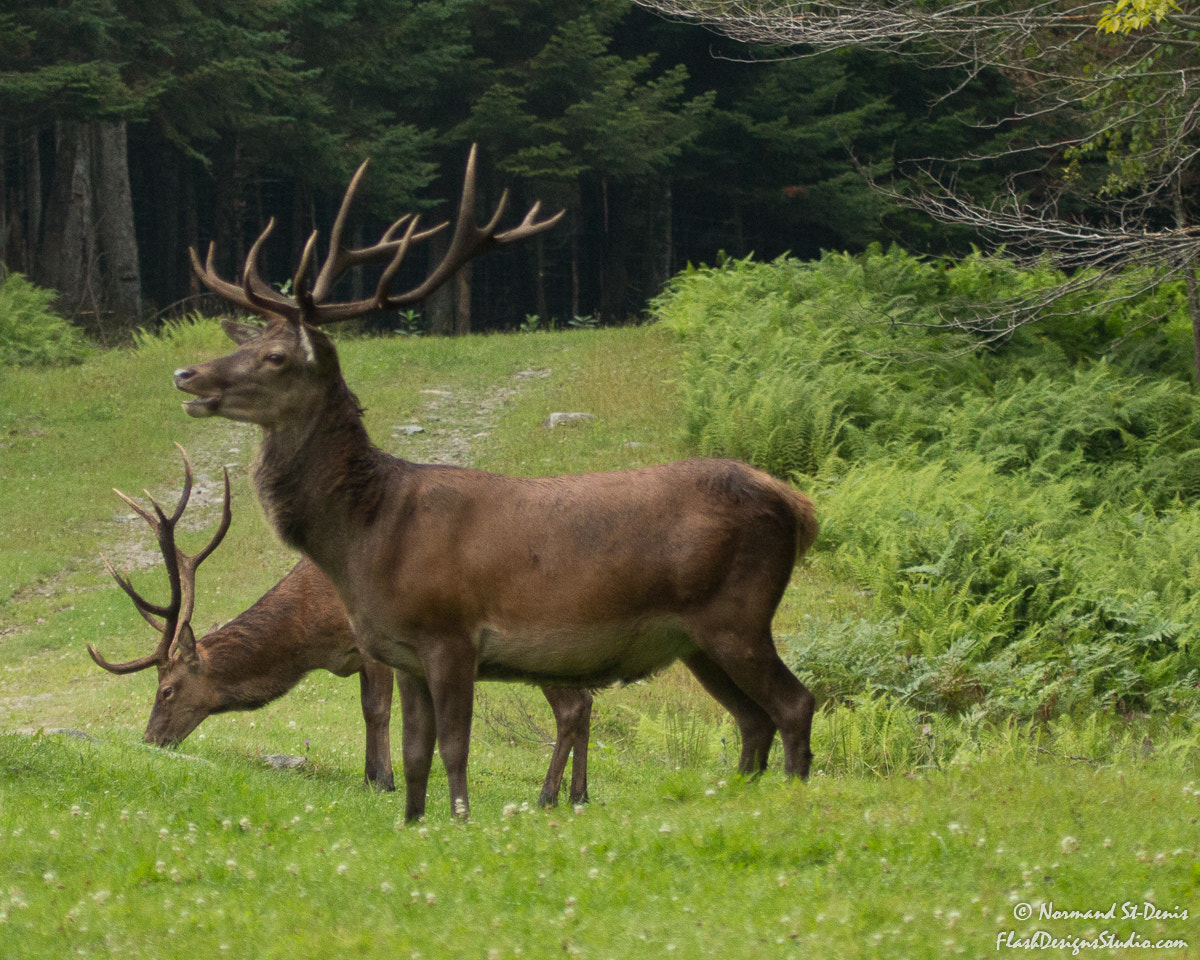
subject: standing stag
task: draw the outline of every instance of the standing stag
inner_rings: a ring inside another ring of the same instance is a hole
[[[307,243],[287,297],[269,287],[260,277],[256,260],[271,224],[251,247],[240,284],[218,278],[211,246],[206,267],[192,251],[193,265],[204,284],[233,303],[266,319],[264,329],[226,325],[239,350],[174,372],[175,386],[195,397],[183,406],[192,417],[220,416],[261,425],[263,436],[254,476],[261,502],[283,541],[307,554],[332,581],[342,598],[364,651],[398,670],[405,704],[404,759],[414,758],[405,815],[415,819],[424,811],[424,789],[436,739],[448,777],[452,810],[467,816],[467,761],[476,677],[590,689],[647,676],[680,658],[738,723],[743,743],[738,770],[750,775],[764,770],[775,732],[780,731],[787,775],[808,776],[814,697],[785,666],[772,643],[771,621],[795,565],[817,536],[811,501],[768,475],[737,461],[689,460],[632,471],[523,480],[455,467],[414,464],[388,455],[370,443],[360,406],[341,375],[336,348],[319,326],[382,309],[395,309],[422,299],[473,256],[546,230],[558,219],[538,221],[536,204],[517,227],[497,233],[505,197],[485,227],[474,221],[475,149],[471,150],[455,230],[446,253],[422,284],[404,294],[391,294],[392,280],[417,231],[415,219],[397,240],[401,219],[374,246],[348,251],[340,243],[347,212],[363,169],[351,181],[332,231],[328,255],[314,283],[315,235]],[[338,274],[368,260],[388,263],[373,297],[348,303],[325,303]]]
[[[366,726],[365,782],[379,790],[394,790],[390,743],[393,669],[360,653],[343,604],[329,580],[306,557],[247,611],[197,640],[191,627],[197,567],[219,546],[231,521],[229,477],[226,470],[222,523],[208,546],[196,556],[187,556],[175,545],[175,528],[190,499],[194,476],[183,448],[185,484],[173,514],[169,518],[151,497],[152,513],[120,491],[115,491],[155,532],[168,573],[171,597],[166,605],[153,604],[140,595],[105,559],[103,563],[143,616],[161,635],[155,652],[136,660],[113,665],[89,644],[88,652],[99,666],[117,675],[158,667],[158,690],[143,739],[159,746],[178,745],[210,714],[257,709],[289,692],[309,671],[323,669],[341,677],[360,675],[362,711]],[[570,796],[573,803],[587,800],[586,753],[590,727],[591,695],[585,691],[547,688],[544,692],[554,712],[557,731],[556,744],[538,802],[547,807],[556,804],[568,755],[574,750]]]

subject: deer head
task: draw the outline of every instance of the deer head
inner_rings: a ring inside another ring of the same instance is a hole
[[[181,446],[186,481],[174,512],[169,517],[147,491],[153,512],[118,490],[113,491],[150,525],[156,535],[168,574],[171,595],[165,605],[152,603],[137,592],[129,580],[116,571],[106,558],[101,557],[106,567],[146,621],[159,633],[160,639],[153,653],[118,665],[108,661],[90,644],[87,652],[99,666],[115,674],[129,674],[155,666],[158,672],[158,690],[143,739],[159,746],[178,744],[221,705],[221,691],[210,681],[209,666],[197,648],[197,642],[190,623],[195,603],[195,577],[198,566],[219,546],[231,523],[229,470],[224,471],[223,513],[219,528],[207,546],[195,555],[186,555],[175,545],[175,528],[190,499],[193,483],[192,469],[187,454]]]
[[[195,271],[204,284],[227,301],[267,320],[264,329],[227,321],[223,329],[241,348],[232,354],[175,372],[175,384],[197,398],[184,403],[185,412],[194,417],[222,416],[271,428],[304,420],[324,403],[324,386],[340,380],[336,351],[319,326],[382,310],[397,309],[422,301],[450,278],[466,262],[490,250],[530,237],[557,225],[565,211],[539,222],[540,203],[535,203],[518,226],[497,232],[508,201],[506,190],[488,222],[481,226],[475,220],[476,148],[471,147],[456,224],[445,255],[419,285],[402,293],[392,293],[394,278],[411,246],[447,228],[447,223],[419,232],[418,217],[406,213],[388,228],[377,243],[357,250],[344,248],[342,238],[351,202],[368,165],[364,161],[350,182],[331,231],[328,255],[313,280],[317,233],[311,234],[291,282],[291,296],[278,292],[261,278],[258,267],[259,253],[274,228],[273,218],[257,239],[246,257],[240,284],[221,279],[214,268],[215,250],[211,244],[204,264],[193,248],[190,252]],[[373,296],[360,300],[336,303],[326,302],[338,278],[348,269],[365,263],[387,263]]]

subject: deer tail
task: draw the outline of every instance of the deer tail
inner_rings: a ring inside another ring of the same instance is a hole
[[[806,495],[786,486],[786,497],[794,513],[796,520],[796,561],[799,562],[816,540],[819,528],[814,505]]]

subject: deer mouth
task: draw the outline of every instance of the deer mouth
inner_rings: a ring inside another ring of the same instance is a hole
[[[196,418],[210,417],[217,414],[220,402],[220,396],[203,396],[182,403],[183,410],[190,416]]]

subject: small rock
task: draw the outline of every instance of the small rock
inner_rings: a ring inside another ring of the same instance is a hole
[[[277,770],[298,768],[308,763],[308,759],[304,757],[292,755],[269,754],[261,757],[268,765]]]
[[[582,412],[553,412],[542,422],[542,426],[548,429],[552,429],[561,424],[591,421],[597,419],[596,415]]]
[[[393,426],[394,436],[410,436],[426,432],[425,428],[419,425],[412,424],[406,425],[397,425]]]

